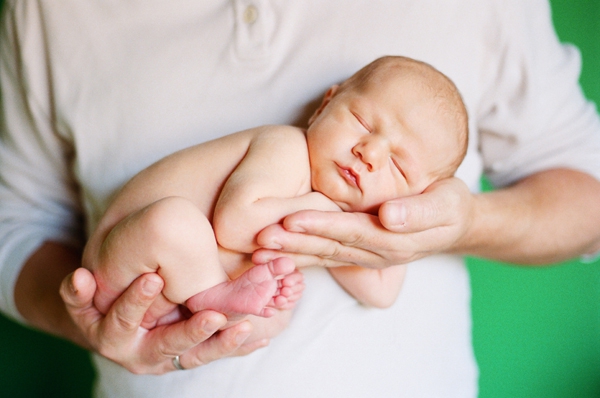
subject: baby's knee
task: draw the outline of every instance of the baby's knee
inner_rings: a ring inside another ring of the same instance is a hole
[[[166,241],[176,242],[181,239],[181,236],[189,236],[195,234],[198,228],[210,228],[210,224],[200,209],[187,199],[180,197],[167,197],[151,204],[144,210],[141,222],[143,230],[152,237],[152,241]]]

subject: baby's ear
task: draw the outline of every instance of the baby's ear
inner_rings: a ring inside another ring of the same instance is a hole
[[[330,101],[335,95],[338,90],[339,86],[340,85],[332,85],[325,94],[322,101],[320,105],[315,111],[308,121],[308,125],[310,126],[314,121],[321,113]]]

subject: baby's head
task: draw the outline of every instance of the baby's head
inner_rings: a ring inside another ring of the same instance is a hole
[[[307,135],[311,169],[312,187],[334,201],[345,211],[359,211],[375,213],[383,202],[392,199],[421,193],[433,182],[453,175],[465,156],[468,137],[467,113],[460,94],[451,80],[428,64],[405,57],[389,56],[375,60],[340,85],[332,86],[326,94],[321,105],[310,120]]]

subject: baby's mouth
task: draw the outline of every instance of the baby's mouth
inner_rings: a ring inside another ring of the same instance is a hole
[[[339,168],[340,173],[351,185],[356,187],[359,188],[359,183],[360,183],[358,174],[357,174],[351,169],[344,167],[338,165],[338,170]]]

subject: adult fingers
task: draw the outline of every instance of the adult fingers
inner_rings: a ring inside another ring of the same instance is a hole
[[[91,272],[83,268],[79,268],[64,278],[60,285],[59,292],[65,304],[65,306],[74,323],[82,332],[82,336],[72,336],[73,339],[86,348],[91,348],[95,345],[90,340],[88,336],[104,316],[93,306],[93,298],[96,287],[96,282]]]
[[[96,287],[95,279],[89,270],[83,268],[79,268],[62,280],[59,292],[67,307],[75,311],[79,309],[88,307],[91,305]]]
[[[313,265],[325,266],[358,265],[378,267],[384,258],[380,249],[393,246],[394,234],[382,227],[377,217],[362,213],[323,212],[307,210],[287,216],[282,225],[272,225],[266,228],[257,235],[257,243],[268,251],[258,250],[252,258],[255,263],[270,259],[276,250],[280,250],[279,257],[284,256],[292,258],[298,267]]]
[[[465,221],[461,218],[468,217],[473,198],[465,183],[456,178],[448,178],[436,182],[431,185],[421,194],[392,200],[382,204],[379,210],[379,220],[386,229],[397,232],[407,233],[424,231],[442,226],[450,226]]]
[[[178,354],[183,367],[192,368],[235,353],[240,349],[252,331],[252,325],[246,322],[217,333],[227,322],[225,315],[212,311],[199,312],[186,320],[148,330],[140,326],[146,312],[163,288],[163,280],[156,274],[146,274],[135,280],[131,285],[115,302],[104,317],[93,305],[93,298],[96,286],[93,276],[88,270],[79,269],[63,281],[60,292],[74,321],[82,331],[88,346],[136,374],[159,374],[174,370],[172,359]],[[249,352],[260,347],[262,343],[256,342],[244,348],[237,353]]]
[[[373,268],[382,268],[390,265],[406,263],[433,254],[449,250],[468,230],[473,214],[473,197],[464,183],[456,178],[450,178],[433,184],[421,194],[391,201],[381,206],[379,216],[361,213],[323,212],[307,210],[295,213],[286,217],[281,225],[269,226],[259,233],[256,240],[262,248],[253,254],[253,262],[258,263],[266,262],[277,256],[291,257],[298,266],[317,265],[324,266],[357,265]]]
[[[155,299],[160,293],[164,284],[162,278],[153,272],[138,277],[131,285],[114,303],[99,325],[97,348],[100,354],[119,362],[124,352],[128,352],[132,349],[131,345],[139,338],[139,333],[147,331],[140,327],[146,313]]]
[[[135,280],[132,284],[115,302],[107,314],[106,325],[105,331],[119,334],[124,334],[135,333],[140,325],[146,313],[162,289],[164,282],[156,273],[149,273],[142,276]]]
[[[245,355],[265,345],[265,341],[258,341],[246,346],[243,345],[254,329],[250,321],[244,321],[221,331],[215,334],[211,333],[210,328],[204,327],[199,328],[204,332],[195,333],[196,328],[191,324],[189,325],[190,331],[190,336],[194,336],[190,343],[195,342],[195,344],[184,351],[180,356],[180,363],[186,369],[197,367],[228,356],[237,355]],[[201,314],[199,318],[204,317]],[[197,317],[200,313],[195,314]],[[198,322],[203,323],[200,319]]]
[[[189,351],[208,339],[226,323],[225,315],[211,311],[196,314],[187,320],[160,326],[150,330],[145,329],[140,326],[145,313],[161,290],[163,285],[162,279],[157,274],[146,274],[137,279],[132,284],[113,305],[99,326],[97,349],[99,353],[120,364],[135,374],[160,374],[174,370],[172,359],[179,354],[183,365],[183,357]],[[204,352],[212,360],[211,354],[218,358],[219,352]],[[184,366],[193,367],[189,364]]]
[[[189,319],[168,325],[161,329],[156,331],[152,331],[153,335],[150,337],[158,343],[156,346],[158,350],[157,355],[171,356],[180,355],[211,338],[221,328],[226,325],[227,319],[223,314],[213,311],[206,310],[196,313]]]
[[[284,256],[291,259],[295,264],[297,268],[301,268],[313,266],[318,266],[327,268],[332,267],[336,267],[350,265],[357,265],[354,263],[350,263],[346,261],[342,261],[332,258],[327,258],[321,257],[317,254],[310,254],[294,253],[269,249],[257,249],[252,256],[252,262],[257,265],[266,263],[280,257]],[[303,251],[309,251],[312,249],[308,246],[302,248]],[[292,247],[296,245],[288,245]]]
[[[179,305],[171,302],[161,293],[157,296],[152,305],[146,313],[141,324],[142,328],[151,329],[157,326],[174,323],[184,319],[189,318],[189,314],[185,313]]]

